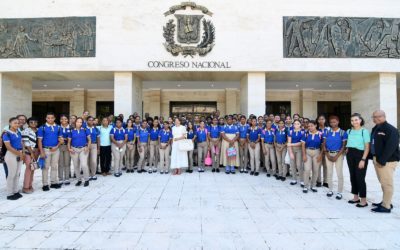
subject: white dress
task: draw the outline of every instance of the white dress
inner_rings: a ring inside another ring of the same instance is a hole
[[[182,141],[173,141],[172,145],[171,160],[170,168],[173,169],[184,168],[188,167],[188,155],[186,151],[183,151],[179,150],[179,143]],[[177,138],[181,137],[187,134],[187,132],[185,126],[179,125],[181,126],[176,126],[172,127],[172,134],[174,139]]]

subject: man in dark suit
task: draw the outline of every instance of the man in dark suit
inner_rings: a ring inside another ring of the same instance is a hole
[[[371,133],[371,157],[373,160],[378,179],[381,184],[381,186],[383,193],[383,200],[379,203],[373,203],[374,208],[370,211],[374,212],[385,213],[390,213],[393,206],[391,205],[394,189],[393,181],[394,173],[400,159],[399,150],[399,133],[397,129],[386,121],[386,115],[384,111],[378,110],[373,113],[373,122],[376,124]]]

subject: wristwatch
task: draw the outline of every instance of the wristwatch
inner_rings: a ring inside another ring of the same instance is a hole
[[[366,159],[362,158],[361,161],[366,161]]]

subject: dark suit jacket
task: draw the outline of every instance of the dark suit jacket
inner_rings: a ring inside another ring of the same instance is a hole
[[[399,133],[397,129],[393,126],[386,122],[380,125],[376,125],[372,130],[371,135],[373,135],[375,155],[377,162],[383,166],[388,162],[398,161],[400,160],[399,147]]]

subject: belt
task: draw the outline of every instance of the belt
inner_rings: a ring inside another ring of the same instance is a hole
[[[81,148],[83,148],[87,146],[87,145],[83,146],[72,146],[72,147],[80,149]]]
[[[283,143],[278,143],[277,141],[277,144],[281,145],[285,145],[286,143],[287,142]]]
[[[328,153],[337,153],[341,151],[339,150],[337,151],[328,151]]]
[[[311,150],[317,150],[321,148],[310,147],[305,148]]]
[[[273,145],[275,143],[271,142],[273,143],[269,142],[265,142],[265,144]]]
[[[42,147],[45,149],[53,149],[55,147]]]

